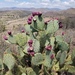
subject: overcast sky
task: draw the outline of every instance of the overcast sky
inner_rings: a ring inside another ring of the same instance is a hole
[[[30,8],[34,7],[35,8],[58,8],[62,9],[73,8],[71,7],[75,8],[75,0],[0,0],[0,8],[5,7],[17,7]]]

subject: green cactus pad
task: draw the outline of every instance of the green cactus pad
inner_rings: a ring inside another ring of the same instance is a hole
[[[49,41],[47,39],[45,45],[45,46],[49,45]]]
[[[31,34],[31,32],[37,32],[38,30],[29,25],[25,25],[25,29],[28,34]]]
[[[54,45],[55,41],[55,37],[50,37],[50,44],[52,47],[53,50],[55,43]]]
[[[61,55],[61,51],[58,51],[56,55],[56,59],[59,60]]]
[[[25,25],[25,29],[27,33],[31,33],[32,29],[31,30],[30,25]]]
[[[75,48],[72,52],[71,56],[72,60],[75,60]]]
[[[42,64],[42,63],[44,59],[42,54],[40,53],[36,53],[34,57],[32,57],[32,59],[31,63],[34,65],[38,65]]]
[[[52,70],[57,71],[59,71],[60,68],[59,63],[58,61],[57,63],[53,65]]]
[[[71,54],[69,54],[66,59],[65,65],[66,63],[68,65],[73,63],[72,59],[71,58]]]
[[[15,36],[13,35],[14,36],[10,36],[9,35],[8,40],[11,44],[15,44],[16,42]]]
[[[29,68],[26,68],[27,74],[28,75],[36,75],[36,74],[31,67],[27,67]]]
[[[68,51],[69,49],[69,45],[65,42],[63,41],[61,42],[62,41],[58,42],[58,44],[59,50],[64,51]]]
[[[55,30],[53,31],[56,32],[59,28],[58,20],[54,19],[53,25]]]
[[[42,37],[46,35],[45,32],[46,31],[39,31],[39,36]]]
[[[34,66],[32,67],[36,74],[39,75],[40,68],[38,66]]]
[[[18,65],[18,67],[21,72],[22,73],[26,73],[26,68],[21,66],[22,65]]]
[[[74,75],[75,75],[75,68],[74,66],[69,66],[68,64],[68,72],[73,73],[74,73]]]
[[[41,36],[39,40],[40,40],[40,46],[43,47],[45,46],[46,40],[48,40],[48,37],[46,35],[42,35],[44,36]]]
[[[50,34],[49,33],[51,34],[55,32],[59,29],[58,20],[52,20],[48,23],[47,27],[46,34]]]
[[[34,40],[33,47],[34,47],[34,51],[35,53],[40,52],[40,42],[38,40]]]
[[[22,48],[18,47],[18,52],[21,58],[25,55],[23,52]]]
[[[71,58],[74,65],[75,65],[75,49],[74,49],[71,54]]]
[[[5,50],[4,53],[7,53],[12,54],[12,52],[9,48]]]
[[[3,61],[3,62],[8,68],[10,70],[13,68],[16,62],[14,58],[11,54],[4,54]]]
[[[50,51],[46,51],[45,59],[43,63],[44,65],[45,66],[49,68],[53,67],[52,66],[52,62],[53,60],[49,57],[54,53]]]
[[[64,41],[63,37],[59,35],[54,37],[56,38],[56,42],[63,41]]]
[[[28,53],[27,50],[29,47],[28,43],[27,45],[26,43],[24,50],[22,50],[26,53]]]
[[[16,34],[15,40],[16,38],[16,43],[20,46],[24,46],[27,42],[27,38],[26,34],[23,34],[20,33]]]
[[[59,64],[61,65],[65,64],[66,59],[67,55],[67,52],[65,51],[63,52],[62,52],[60,57]]]
[[[41,17],[36,16],[34,17],[36,20],[36,22],[33,21],[32,23],[32,27],[38,30],[44,30],[44,21],[42,17],[40,16]]]

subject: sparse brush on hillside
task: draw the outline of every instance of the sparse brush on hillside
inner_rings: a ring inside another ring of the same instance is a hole
[[[0,33],[5,31],[5,26],[1,20],[0,23]]]
[[[75,17],[68,17],[63,20],[65,30],[66,29],[75,29]]]
[[[2,20],[9,21],[17,19],[23,18],[31,14],[31,12],[22,10],[6,10],[8,11],[3,11],[1,12],[0,10],[0,19]]]
[[[29,17],[27,21],[28,23],[29,24],[25,25],[25,30],[22,30],[21,33],[18,33],[14,35],[13,34],[10,30],[8,33],[8,36],[5,36],[3,37],[7,43],[15,44],[17,46],[18,52],[16,53],[11,52],[11,50],[6,50],[3,55],[3,57],[4,58],[0,59],[0,75],[62,75],[66,74],[64,75],[69,75],[69,73],[75,73],[75,50],[73,50],[72,54],[68,53],[70,52],[69,44],[65,42],[63,38],[64,38],[64,33],[62,33],[62,36],[56,35],[55,37],[55,32],[59,29],[63,27],[61,22],[60,22],[56,19],[52,19],[49,21],[44,22],[43,18],[42,17],[42,13],[40,12],[34,12],[33,11],[32,16]]]

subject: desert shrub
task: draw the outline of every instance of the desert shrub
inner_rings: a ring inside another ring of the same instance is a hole
[[[0,23],[0,33],[5,31],[5,26],[1,20]]]
[[[63,19],[60,20],[63,22],[64,27],[62,28],[69,29],[74,29],[75,27],[75,17],[67,17]]]

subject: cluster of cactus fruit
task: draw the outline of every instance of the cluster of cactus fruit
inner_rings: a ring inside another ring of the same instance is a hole
[[[54,19],[54,18],[49,21],[44,22],[43,18],[42,17],[42,13],[40,12],[33,12],[31,16],[28,18],[27,23],[29,24],[25,25],[25,30],[22,30],[21,32],[14,35],[13,34],[10,30],[8,33],[8,36],[4,36],[5,41],[11,44],[15,44],[15,46],[16,46],[18,50],[17,53],[13,52],[12,53],[10,49],[8,49],[4,52],[3,57],[4,58],[0,59],[0,75],[59,75],[58,73],[62,71],[64,71],[71,72],[71,73],[75,72],[75,50],[74,50],[71,55],[70,53],[69,44],[66,43],[63,38],[64,36],[64,33],[62,33],[63,36],[57,35],[55,37],[55,32],[60,28],[62,28],[62,23],[60,22],[56,19]]]

